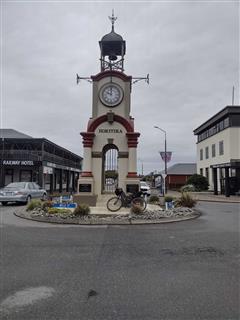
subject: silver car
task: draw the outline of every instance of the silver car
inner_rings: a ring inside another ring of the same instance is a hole
[[[2,205],[6,205],[9,202],[18,202],[26,204],[27,203],[32,199],[38,198],[39,199],[45,200],[47,194],[46,190],[42,189],[39,185],[34,182],[14,182],[9,184],[2,189],[0,189],[0,203],[1,201]]]

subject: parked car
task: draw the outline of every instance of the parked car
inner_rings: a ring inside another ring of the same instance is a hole
[[[47,191],[43,189],[37,184],[34,182],[14,182],[9,184],[2,189],[0,189],[0,203],[1,201],[2,205],[6,205],[9,202],[18,202],[26,204],[32,200],[30,199],[34,199],[36,198],[44,200],[46,199]]]
[[[140,181],[140,190],[144,193],[142,194],[147,194],[147,196],[150,196],[151,192],[151,190],[149,186],[146,182],[142,181]]]

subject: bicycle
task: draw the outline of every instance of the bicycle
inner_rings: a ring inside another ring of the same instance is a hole
[[[107,207],[109,211],[115,212],[119,210],[123,207],[129,207],[132,205],[138,205],[142,210],[143,211],[146,209],[147,203],[144,198],[140,197],[144,194],[141,191],[134,194],[132,194],[126,195],[124,191],[120,188],[116,188],[115,192],[116,196],[111,198],[107,201]]]

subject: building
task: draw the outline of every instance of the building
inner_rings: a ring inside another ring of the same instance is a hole
[[[170,189],[178,189],[187,183],[188,178],[197,173],[197,167],[196,163],[177,163],[179,164],[175,164],[167,169],[167,176],[166,180],[167,186]]]
[[[215,194],[221,193],[227,196],[237,193],[240,189],[240,106],[227,106],[193,131],[196,136],[197,134],[197,172],[207,178],[210,186],[209,189],[214,191]]]
[[[167,176],[165,181],[167,185],[167,189],[179,189],[187,183],[188,178],[197,173],[197,167],[196,163],[177,163],[179,164],[175,164],[167,169]],[[154,181],[155,186],[159,187],[162,183],[162,174],[165,174],[165,170],[164,170],[154,177],[155,183]]]
[[[76,191],[76,183],[81,171],[82,157],[79,156],[67,150],[44,138],[34,138],[12,129],[0,129],[0,135],[1,139],[0,144],[0,161],[1,165],[0,186],[2,187],[10,182],[27,181],[32,181],[36,182],[45,189],[50,192],[72,192]]]

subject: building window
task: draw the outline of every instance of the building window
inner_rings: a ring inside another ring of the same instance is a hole
[[[205,168],[205,175],[209,183],[209,168]]]
[[[237,176],[236,171],[236,169],[235,168],[231,168],[231,177],[236,177]]]
[[[215,157],[216,155],[216,148],[215,144],[212,144],[212,157]]]
[[[221,121],[219,124],[219,129],[221,132],[224,128],[224,121]]]
[[[200,149],[200,160],[203,160],[203,149]]]
[[[203,175],[203,168],[200,168],[200,175],[204,176]]]
[[[30,170],[20,170],[20,182],[31,182],[32,180],[32,171]]]
[[[219,173],[219,175],[220,179],[224,179],[225,177],[225,172],[224,168],[220,168]]]
[[[209,148],[207,147],[205,147],[205,158],[208,159],[209,157]]]
[[[208,138],[209,137],[210,137],[225,129],[226,127],[227,129],[230,125],[229,121],[229,117],[219,121],[219,122],[208,129],[204,131],[200,134],[198,136],[198,142],[199,142]]]
[[[225,142],[221,141],[219,143],[219,155],[223,155],[224,153],[224,143]]]
[[[224,128],[230,127],[229,126],[229,118],[225,118],[227,119],[224,119]]]
[[[7,185],[12,182],[13,182],[13,169],[6,169],[5,174],[5,185]]]

